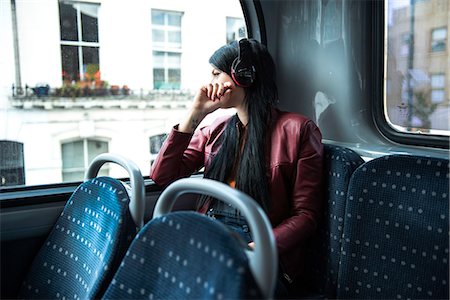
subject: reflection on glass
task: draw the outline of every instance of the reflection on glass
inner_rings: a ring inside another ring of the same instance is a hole
[[[173,26],[181,27],[181,14],[177,13],[169,13],[167,14],[168,18],[168,25]]]
[[[74,80],[79,80],[80,78],[79,64],[78,47],[72,46],[68,46],[62,45],[61,48],[62,65],[63,73],[63,80],[70,82]]]
[[[154,43],[158,43],[166,41],[165,40],[164,31],[162,30],[157,29],[153,29],[152,32],[152,39]]]
[[[431,51],[433,52],[444,51],[446,50],[446,46],[447,28],[442,27],[444,28],[440,28],[434,29],[432,31],[432,38]]]
[[[164,133],[164,134],[155,135],[150,137],[149,139],[150,147],[150,153],[151,157],[150,164],[152,164],[161,148],[168,135],[169,134]]]
[[[424,134],[433,134],[450,135],[449,117],[450,109],[449,88],[450,84],[448,64],[449,56],[447,49],[447,26],[450,10],[450,3],[446,1],[435,0],[423,1],[407,1],[387,0],[387,78],[385,92],[385,110],[387,119],[394,129],[404,132],[415,132]]]
[[[246,32],[244,20],[241,18],[227,17],[226,20],[226,39],[227,43],[231,43],[233,41],[238,40],[245,37],[246,36]]]
[[[342,12],[342,1],[330,0],[324,5],[323,30],[323,43],[331,42],[332,41],[337,40],[341,38]]]
[[[164,25],[164,12],[159,10],[152,10],[152,24],[163,25]]]
[[[167,134],[158,134],[160,135],[151,136],[149,140],[150,144],[150,153],[153,154],[158,154],[164,142],[167,137]]]
[[[5,140],[0,140],[0,187],[6,186],[10,186],[21,185],[25,184],[25,175],[24,154],[23,143],[15,141]]]
[[[83,55],[83,65],[85,66],[92,65],[96,65],[98,68],[99,62],[99,48],[95,47],[82,47]],[[83,71],[85,74],[87,71],[86,67]]]
[[[81,29],[82,27],[82,40],[88,42],[98,42],[98,5],[86,4],[80,4],[81,20],[82,24]]]
[[[59,4],[60,20],[60,24],[61,40],[73,41],[77,41],[78,39],[77,15],[77,11],[74,7],[74,5],[64,3],[60,2]]]

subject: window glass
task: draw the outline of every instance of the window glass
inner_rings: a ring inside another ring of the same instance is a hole
[[[229,43],[235,40],[237,40],[241,38],[246,37],[246,28],[245,23],[243,18],[227,17],[226,20],[226,35],[227,43]]]
[[[436,29],[432,29],[432,39],[431,50],[432,52],[445,51],[446,49],[446,44],[447,28],[440,28]]]
[[[150,153],[153,154],[158,154],[158,153],[162,146],[164,142],[167,137],[167,134],[161,134],[153,136],[152,135],[149,139],[150,145]]]
[[[154,51],[153,55],[154,63],[154,85],[155,89],[179,89],[181,85],[181,54],[173,52],[166,52]]]
[[[416,1],[387,0],[386,4],[387,12],[387,38],[386,67],[387,73],[385,85],[385,114],[390,125],[396,130],[401,132],[434,135],[450,135],[449,115],[450,109],[449,87],[450,83],[448,63],[450,55],[447,49],[447,26],[450,15],[450,2],[438,0]]]
[[[178,13],[168,13],[168,25],[173,26],[180,27],[181,25],[181,15]]]
[[[96,71],[98,71],[99,67],[99,48],[95,47],[82,47],[83,57],[83,71],[84,77],[87,81],[88,80],[92,79],[88,76],[94,76]],[[95,73],[93,74],[89,73],[90,69],[87,67],[90,65],[94,65],[96,66],[96,70],[92,70],[90,71]]]
[[[169,31],[168,34],[168,42],[173,43],[181,43],[181,32],[179,31]]]
[[[179,68],[181,64],[181,55],[178,53],[168,53],[168,65],[171,67],[177,67]]]
[[[153,54],[153,66],[156,68],[160,68],[164,67],[164,63],[165,53],[163,52],[158,51],[154,51]]]
[[[81,181],[84,179],[85,171],[91,161],[99,154],[108,152],[108,142],[92,139],[83,139],[75,141],[62,143],[61,148],[63,168],[62,169],[62,175],[63,181]],[[108,167],[102,167],[99,172],[99,176],[108,175]]]
[[[83,168],[84,166],[83,145],[83,141],[76,141],[72,142],[67,142],[62,144],[62,151],[63,169],[79,168]]]
[[[148,177],[150,166],[167,134],[186,114],[199,87],[211,80],[211,68],[208,61],[213,52],[226,43],[246,36],[246,29],[240,0],[227,0],[225,7],[223,0],[172,1],[44,0],[28,1],[17,1],[17,30],[6,20],[0,27],[0,44],[8,58],[2,61],[0,87],[0,188],[15,185],[39,185],[82,180],[88,165],[96,155],[106,152],[118,153],[134,161],[140,168],[143,175]],[[100,175],[127,177],[122,167],[109,164],[101,168]],[[10,2],[5,0],[2,12],[9,21],[13,18]],[[219,110],[203,122],[212,122],[218,115],[234,113],[228,110]],[[14,151],[23,155],[16,159],[5,154]],[[205,32],[206,23],[209,39],[200,36]],[[18,54],[15,58],[15,46]]]
[[[88,163],[94,159],[99,154],[108,152],[108,143],[106,142],[92,139],[88,139],[87,142],[87,147],[88,153],[87,151],[88,159]]]
[[[80,80],[79,62],[78,47],[73,46],[69,46],[61,45],[62,70],[62,74],[63,80],[69,82]]]
[[[165,134],[160,134],[152,136],[149,139],[150,146],[151,164],[152,164],[161,148],[164,142],[167,137],[167,134],[163,133]]]
[[[61,40],[72,41],[77,41],[78,39],[77,13],[77,11],[72,4],[66,4],[61,2],[59,3],[60,19],[60,24]]]
[[[0,187],[4,186],[8,186],[21,185],[25,184],[24,157],[23,144],[19,142],[13,141],[4,140],[0,140]]]
[[[400,56],[406,56],[409,54],[409,50],[410,44],[409,46],[410,40],[410,35],[409,33],[405,33],[401,35],[401,39],[400,52]]]
[[[82,40],[88,42],[98,42],[98,19],[97,14],[98,6],[89,4],[80,4],[81,19],[82,25]]]
[[[164,15],[165,15],[163,11],[161,11],[153,9],[152,12],[152,24],[163,25],[164,25]]]
[[[155,29],[152,30],[153,37],[153,42],[156,43],[160,43],[165,41],[165,37],[164,32],[163,30]]]

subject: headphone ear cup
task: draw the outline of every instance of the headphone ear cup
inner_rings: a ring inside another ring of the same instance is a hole
[[[231,68],[231,74],[232,78],[237,85],[243,87],[250,87],[254,83],[256,76],[256,72],[255,68],[251,62],[251,51],[250,46],[248,40],[244,39],[239,41],[239,51],[238,56],[233,62]]]

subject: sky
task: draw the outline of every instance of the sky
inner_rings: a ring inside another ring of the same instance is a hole
[[[409,6],[411,0],[392,0],[388,2],[388,16],[389,24],[391,24],[392,18],[392,13],[394,9],[397,9],[402,7]]]

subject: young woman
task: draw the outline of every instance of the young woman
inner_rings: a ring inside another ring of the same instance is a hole
[[[275,106],[278,97],[275,79],[275,66],[271,56],[264,45],[253,39],[243,39],[220,48],[211,57],[209,61],[212,67],[212,81],[198,90],[190,110],[184,120],[173,128],[152,167],[150,176],[157,185],[166,186],[177,179],[188,176],[205,166],[205,177],[224,182],[248,194],[262,206],[270,219],[277,244],[283,281],[288,286],[293,282],[308,274],[302,274],[302,246],[315,230],[320,208],[321,196],[320,188],[322,175],[323,149],[321,133],[315,124],[308,118],[298,114],[280,111]],[[257,247],[253,242],[244,218],[235,209],[216,200],[202,199],[199,205],[199,211],[220,220],[241,234],[251,247]],[[212,125],[197,129],[200,122],[210,113],[219,108],[232,108],[236,109],[236,115],[218,118]]]

